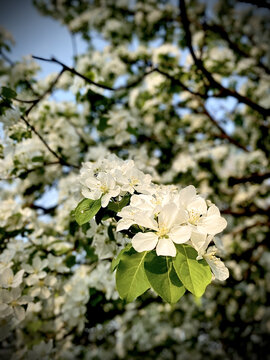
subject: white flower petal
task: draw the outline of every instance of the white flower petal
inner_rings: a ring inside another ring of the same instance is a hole
[[[46,287],[42,287],[40,290],[40,298],[44,299],[48,299],[49,298],[51,293],[50,292],[48,288]]]
[[[207,212],[207,208],[206,201],[201,197],[199,196],[196,198],[190,203],[187,206],[188,211],[194,210],[197,213],[202,214],[206,214]]]
[[[163,227],[163,226],[169,229],[175,224],[177,220],[178,210],[177,206],[173,203],[169,204],[168,204],[163,207],[158,217],[158,219],[159,227]]]
[[[207,212],[207,216],[214,216],[212,215],[220,216],[220,212],[217,206],[215,205],[211,205],[208,210]]]
[[[126,219],[122,219],[120,220],[119,221],[117,225],[116,230],[117,231],[125,230],[129,229],[129,227],[133,225],[134,224],[135,224],[134,220]]]
[[[181,244],[186,242],[190,239],[191,233],[192,230],[190,226],[186,225],[182,226],[176,226],[172,228],[168,235],[169,235],[170,239],[174,242],[178,244]]]
[[[159,239],[156,250],[157,255],[159,256],[163,255],[164,256],[170,256],[175,257],[176,255],[176,249],[173,243],[170,239],[166,238],[163,238]]]
[[[17,287],[21,284],[23,280],[22,280],[24,272],[24,270],[20,270],[19,273],[18,271],[14,277],[12,287]]]
[[[101,196],[102,194],[99,190],[97,191],[92,191],[85,187],[83,187],[81,192],[84,197],[90,199],[94,200],[98,200]]]
[[[182,207],[181,206],[178,210],[177,219],[177,224],[182,224],[188,221],[189,216],[188,215],[187,211]]]
[[[109,193],[105,194],[104,194],[101,199],[101,205],[103,208],[107,207],[107,206],[109,202],[111,197]]]
[[[143,233],[141,232],[139,233],[137,233],[132,239],[132,245],[134,249],[138,252],[149,251],[154,249],[158,241],[158,236],[152,232]]]
[[[196,196],[196,190],[194,186],[192,185],[190,185],[186,187],[179,192],[179,197],[181,205],[182,204],[186,207]]]
[[[135,213],[134,218],[135,223],[146,228],[152,229],[154,230],[158,230],[158,225],[156,221],[152,218],[147,216],[144,215],[146,214],[136,214]]]
[[[199,232],[206,233],[213,235],[214,235],[221,232],[225,229],[227,225],[227,221],[223,218],[222,217],[213,215],[214,216],[204,217],[198,222],[197,228]]]
[[[202,233],[193,231],[191,235],[191,241],[193,246],[198,252],[199,254],[200,250],[201,249],[202,249],[204,244],[206,243],[207,234]]]
[[[17,320],[21,321],[24,320],[25,316],[25,311],[23,307],[21,306],[16,306],[12,309],[14,309],[14,313],[17,319]]]
[[[207,262],[211,268],[212,271],[216,279],[222,281],[226,280],[229,276],[229,272],[227,267],[225,265],[220,259],[215,256],[208,256],[207,253],[204,257]]]
[[[0,285],[3,287],[10,287],[12,284],[14,280],[13,276],[13,272],[12,269],[8,268],[4,269],[0,276]]]

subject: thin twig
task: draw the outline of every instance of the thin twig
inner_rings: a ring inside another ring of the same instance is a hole
[[[256,222],[250,225],[248,225],[244,227],[237,228],[231,232],[230,231],[230,235],[235,235],[239,233],[241,233],[245,231],[247,231],[255,227],[260,226],[268,226],[269,228],[270,222],[270,221],[265,222],[259,221]]]
[[[56,162],[51,162],[43,163],[42,166],[40,166],[30,169],[26,169],[19,174],[15,176],[6,178],[0,178],[0,181],[9,181],[21,178],[22,175],[27,175],[35,171],[42,169],[44,169],[44,167],[54,165],[61,165],[59,161],[54,161]]]
[[[4,54],[2,50],[0,50],[0,54],[2,57],[10,66],[14,66],[16,64],[10,59],[9,58],[9,57]]]
[[[3,50],[2,52],[0,48],[0,54],[5,61],[12,67],[14,67],[16,63],[11,60],[7,55],[3,53]],[[31,90],[33,94],[37,96],[38,95],[34,89],[33,88],[31,84],[28,80],[25,79],[24,81],[27,85],[30,90]],[[24,100],[23,102],[25,102]]]
[[[231,186],[238,184],[249,182],[254,183],[260,184],[261,183],[265,180],[270,178],[270,172],[265,172],[267,173],[254,173],[250,175],[243,177],[230,177],[228,180],[228,184]]]
[[[200,103],[203,108],[203,112],[209,119],[216,128],[220,131],[221,135],[222,138],[226,139],[231,143],[240,148],[246,152],[249,152],[249,150],[244,146],[237,141],[228,134],[227,133],[219,124],[217,120],[209,113],[204,104]]]
[[[231,49],[238,54],[243,57],[250,57],[250,55],[245,51],[241,48],[240,49],[239,45],[232,41],[229,35],[225,29],[221,25],[215,24],[207,24],[205,21],[202,26],[205,31],[209,30],[213,32],[214,33],[218,33],[222,39],[226,41]],[[265,73],[269,75],[270,73],[270,68],[269,68],[259,59],[256,65],[257,67],[262,68],[265,72]]]
[[[114,91],[118,91],[128,89],[133,87],[139,83],[148,75],[156,71],[157,71],[156,67],[144,73],[144,74],[134,81],[126,85],[120,86],[116,88],[112,87],[102,84],[96,82],[88,78],[74,69],[66,65],[53,57],[49,59],[44,58],[35,56],[31,56],[35,59],[48,62],[52,62],[62,66],[62,71],[68,71],[73,74],[81,78],[91,85],[94,85],[105,90]]]
[[[37,99],[32,101],[32,105],[26,110],[26,116],[30,115],[29,114],[36,105],[47,95],[51,93],[54,87],[57,83],[64,72],[66,70],[62,69],[58,74],[56,77],[45,92],[38,98]]]
[[[41,141],[51,154],[52,154],[58,159],[60,164],[70,166],[76,168],[80,168],[79,166],[72,164],[69,163],[53,150],[42,136],[35,128],[34,126],[30,124],[28,120],[22,115],[21,114],[21,118],[25,123],[31,130],[31,131],[35,133]]]
[[[75,35],[73,32],[70,32],[71,40],[72,47],[73,57],[73,67],[77,66],[76,65],[76,62],[78,55],[77,45]]]
[[[82,74],[78,72],[73,68],[71,68],[53,57],[49,59],[33,56],[34,59],[36,59],[48,62],[53,62],[58,64],[62,66],[63,70],[69,71],[71,73],[83,79],[88,83],[104,89],[104,90],[115,91],[125,90],[133,87],[140,83],[144,78],[153,73],[156,72],[163,75],[174,83],[180,86],[185,90],[189,92],[193,95],[196,95],[202,97],[200,98],[205,98],[205,95],[198,92],[193,91],[186,86],[182,81],[161,70],[156,67],[154,67],[148,71],[146,71],[134,81],[122,86],[116,87],[112,87],[102,84],[96,82],[88,78]]]
[[[255,215],[265,215],[269,217],[270,209],[270,208],[265,209],[254,207],[251,208],[247,208],[239,210],[233,210],[229,208],[221,210],[220,212],[225,215],[231,215],[235,217],[247,217]]]
[[[247,105],[258,112],[264,116],[270,115],[270,110],[268,107],[267,109],[254,102],[250,99],[238,93],[237,91],[226,88],[215,80],[210,72],[204,67],[203,63],[196,55],[193,48],[192,41],[192,37],[190,29],[190,22],[187,15],[185,0],[179,0],[179,5],[181,13],[182,24],[185,31],[187,47],[188,47],[194,62],[197,67],[207,79],[211,87],[215,88],[220,90],[221,96],[231,96],[239,100],[238,101]]]
[[[179,79],[174,78],[174,77],[167,73],[157,68],[155,68],[155,71],[160,74],[164,75],[166,78],[170,79],[172,83],[179,85],[186,91],[187,91],[193,95],[199,96],[199,97],[203,98],[207,97],[205,95],[198,92],[196,92],[190,89]]]

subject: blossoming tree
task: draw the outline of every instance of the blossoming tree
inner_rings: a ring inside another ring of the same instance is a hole
[[[267,245],[269,230],[269,76],[269,3],[265,1],[178,1],[94,1],[82,0],[78,2],[33,0],[42,14],[56,18],[68,28],[73,38],[79,33],[89,45],[85,54],[74,54],[74,67],[53,58],[40,58],[37,53],[13,63],[8,56],[13,39],[2,29],[0,33],[0,114],[2,123],[0,153],[1,192],[0,233],[0,335],[2,347],[0,354],[9,359],[203,359],[206,355],[212,359],[260,359],[266,350],[270,327],[269,295],[270,255]],[[56,73],[37,81],[36,73],[45,61],[55,65]],[[56,101],[54,95],[60,89],[62,96]],[[96,49],[97,39],[104,45]],[[46,198],[55,201],[50,206]]]

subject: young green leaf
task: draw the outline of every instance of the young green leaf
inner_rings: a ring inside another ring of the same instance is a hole
[[[125,196],[119,201],[118,202],[110,201],[108,205],[108,209],[113,211],[116,212],[120,212],[123,207],[127,206],[130,200],[130,196],[128,195],[126,196]]]
[[[130,242],[129,244],[127,244],[125,248],[120,251],[117,257],[112,260],[111,266],[111,270],[112,272],[116,269],[119,264],[120,261],[124,253],[128,252],[131,249],[132,245]]]
[[[195,249],[188,245],[176,245],[177,250],[177,254],[173,261],[173,265],[177,274],[179,278],[187,289],[193,294],[197,297],[201,297],[205,291],[207,285],[211,282],[212,278],[211,270],[209,266],[205,260],[196,260],[197,255],[198,255]]]
[[[155,252],[149,252],[146,257],[144,265],[145,269],[146,275],[151,286],[157,293],[162,298],[169,303],[175,303],[182,297],[185,292],[185,288],[179,279],[173,267],[172,258],[167,256],[157,256]]]
[[[5,98],[9,98],[7,99],[14,98],[17,96],[17,93],[13,90],[7,87],[2,87],[1,90],[1,95]]]
[[[116,277],[116,286],[119,293],[120,297],[128,302],[132,301],[139,296],[149,289],[150,285],[145,274],[144,267],[144,262],[147,252],[137,252],[132,248],[127,252],[122,255],[121,259],[117,268]]]
[[[101,200],[99,199],[100,200],[83,199],[78,205],[75,210],[75,219],[79,225],[82,225],[86,223],[92,219],[97,213],[101,207]]]

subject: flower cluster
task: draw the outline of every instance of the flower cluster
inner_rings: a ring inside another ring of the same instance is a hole
[[[96,200],[101,198],[101,203],[102,207],[106,207],[108,204],[111,198],[124,195],[128,192],[128,193],[132,194],[136,191],[142,193],[150,193],[151,185],[150,187],[151,179],[151,175],[146,175],[141,171],[136,168],[133,160],[128,160],[124,161],[113,155],[109,155],[107,158],[101,159],[95,162],[89,162],[85,163],[81,171],[80,182],[82,185],[82,195],[86,198]]]
[[[156,249],[157,256],[176,256],[176,249],[175,244],[189,244],[198,252],[198,260],[204,258],[210,266],[215,277],[220,280],[225,280],[228,276],[228,271],[224,264],[215,255],[217,249],[213,247],[207,248],[215,235],[223,231],[228,223],[221,216],[218,207],[197,194],[195,187],[191,185],[178,191],[177,187],[152,184],[151,175],[146,175],[137,169],[133,161],[120,159],[114,155],[109,155],[108,157],[98,161],[85,163],[81,171],[80,181],[82,185],[82,195],[89,199],[96,200],[101,199],[101,207],[106,208],[111,200],[120,199],[127,194],[131,194],[129,205],[123,207],[117,214],[119,219],[116,229],[118,231],[129,230],[132,226],[136,233],[129,232],[133,235],[131,242],[134,249],[138,252],[150,251]]]

